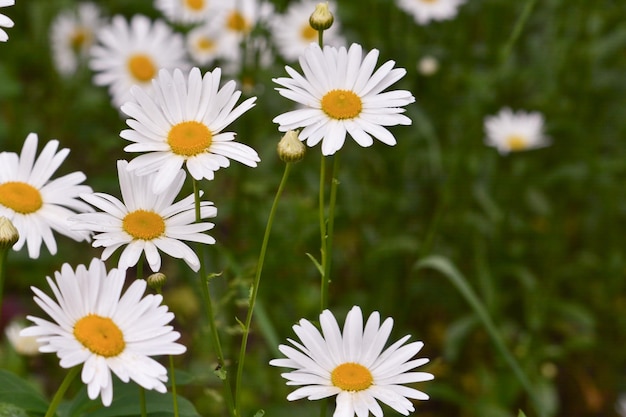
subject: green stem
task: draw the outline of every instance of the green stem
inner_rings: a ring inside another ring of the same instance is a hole
[[[331,267],[333,244],[334,224],[337,190],[339,182],[338,179],[339,163],[340,161],[339,154],[335,154],[334,159],[332,176],[328,217],[325,240],[325,254],[322,265],[323,270],[321,298],[321,310],[323,311],[328,305],[328,297],[329,285],[331,281]]]
[[[56,411],[66,392],[71,383],[80,371],[81,367],[77,366],[70,369],[70,370],[65,377],[54,396],[44,417],[51,417],[55,416]]]
[[[10,248],[0,249],[0,319],[2,315],[3,293],[5,277],[6,261]]]
[[[417,269],[430,268],[435,270],[446,276],[462,295],[482,322],[487,332],[498,350],[503,357],[530,398],[538,416],[542,417],[546,417],[546,413],[543,410],[533,387],[514,357],[507,348],[497,329],[485,307],[461,273],[453,266],[451,262],[442,257],[433,255],[418,262]]]
[[[174,361],[173,355],[169,355],[169,359],[171,378],[172,394],[174,414],[174,417],[179,417],[179,410],[177,396],[177,389],[175,372]]]
[[[325,185],[326,157],[322,154],[320,165],[319,203],[319,215],[320,237],[320,248],[322,269],[321,270],[321,290],[320,292],[321,296],[320,311],[324,310],[326,303],[324,292],[325,284],[324,269],[323,264],[325,266],[327,253],[326,248],[326,227],[325,204]]]
[[[240,387],[243,371],[248,338],[253,314],[265,258],[270,235],[272,228],[275,215],[279,200],[287,181],[292,164],[286,163],[283,175],[272,204],[268,218],[262,243],[258,262],[250,296],[248,309],[245,324],[243,328],[243,332],[238,364],[235,386],[235,405],[237,414],[241,416],[239,408]]]
[[[209,290],[209,277],[206,272],[205,262],[203,254],[204,245],[198,243],[197,248],[197,252],[200,264],[199,272],[200,280],[200,287],[206,315],[209,322],[211,341],[215,349],[218,363],[218,367],[222,372],[223,378],[224,393],[229,415],[232,417],[236,417],[236,411],[234,404],[233,395],[228,377],[224,356],[215,319],[214,311]],[[197,180],[193,179],[193,185],[195,205],[195,212],[196,222],[201,222],[201,205],[199,188]]]
[[[517,20],[515,25],[507,42],[502,50],[501,57],[501,61],[503,65],[508,59],[512,51],[513,47],[517,41],[537,1],[538,0],[527,0],[521,13]]]
[[[147,417],[146,399],[145,388],[141,386],[139,386],[139,400],[141,417]]]

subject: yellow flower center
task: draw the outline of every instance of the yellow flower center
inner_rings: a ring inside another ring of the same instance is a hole
[[[333,385],[345,391],[361,391],[366,389],[372,385],[373,381],[373,377],[370,371],[365,366],[355,363],[343,363],[334,369],[331,374],[331,381]]]
[[[71,34],[69,42],[73,51],[77,52],[81,50],[85,45],[90,42],[91,36],[91,32],[87,29],[78,27],[75,31]]]
[[[93,353],[105,357],[115,357],[124,351],[125,347],[125,343],[123,333],[115,323],[109,318],[99,316],[94,314],[90,314],[75,322],[73,333],[77,340],[80,342]]]
[[[43,201],[39,190],[26,183],[17,181],[5,182],[7,183],[0,184],[0,203],[18,213],[25,214],[33,213],[39,210],[43,205]]]
[[[215,47],[215,42],[211,39],[207,37],[203,37],[198,39],[196,45],[199,50],[208,51],[212,51]]]
[[[316,41],[318,37],[318,32],[314,29],[308,23],[304,25],[303,25],[301,29],[300,34],[301,38],[305,40],[306,41]]]
[[[249,25],[246,19],[242,14],[237,11],[233,11],[228,17],[227,22],[227,27],[232,30],[238,32],[247,32],[249,29]]]
[[[204,124],[196,121],[187,121],[176,124],[172,127],[168,133],[167,142],[171,149],[176,154],[188,157],[193,156],[205,152],[212,142],[212,133],[208,127]]]
[[[133,78],[135,78],[137,81],[144,82],[150,81],[156,75],[157,69],[151,57],[145,54],[134,54],[129,58],[127,62],[128,68]]]
[[[153,211],[141,210],[141,209],[132,212],[126,215],[123,220],[123,229],[135,239],[150,240],[157,238],[165,232],[165,223],[162,217]]]
[[[518,151],[523,150],[527,148],[527,143],[526,139],[522,136],[518,135],[511,135],[506,138],[506,142],[508,146],[511,151]]]
[[[356,118],[362,110],[362,102],[359,96],[349,90],[332,90],[323,96],[321,103],[321,108],[331,118],[340,120]]]
[[[199,11],[203,9],[204,5],[204,0],[184,0],[184,2],[188,8],[195,11]]]

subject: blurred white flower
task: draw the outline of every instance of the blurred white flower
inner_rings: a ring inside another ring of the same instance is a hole
[[[50,37],[53,61],[58,72],[64,76],[70,76],[75,73],[79,65],[87,59],[89,50],[95,41],[95,32],[104,24],[99,7],[92,3],[79,3],[77,9],[66,10],[58,14],[54,19],[50,28]]]
[[[17,353],[22,355],[29,356],[38,355],[40,345],[37,341],[36,336],[23,336],[19,333],[26,327],[22,320],[13,320],[5,327],[5,334],[8,340]]]
[[[417,67],[420,74],[424,76],[429,76],[433,75],[438,71],[439,67],[439,61],[434,57],[429,55],[421,58],[418,63]]]
[[[123,16],[118,15],[113,17],[112,22],[99,30],[96,34],[98,43],[92,47],[89,66],[95,73],[93,80],[96,85],[107,86],[112,98],[113,105],[118,108],[124,103],[131,99],[130,90],[133,84],[145,89],[151,88],[151,80],[155,77],[160,69],[172,69],[177,68],[185,70],[190,66],[185,54],[184,39],[182,35],[174,32],[163,20],[150,21],[148,17],[141,15],[134,15],[129,23]]]
[[[467,1],[465,0],[396,0],[397,6],[413,16],[414,20],[420,25],[425,25],[433,21],[439,21],[453,19],[456,15],[459,7]]]
[[[8,39],[8,34],[2,29],[2,27],[6,28],[10,28],[14,26],[14,22],[6,16],[0,13],[0,42],[6,42]],[[15,4],[15,0],[0,0],[0,7],[6,7],[11,6]]]
[[[215,10],[215,5],[219,3],[220,0],[155,0],[154,3],[155,8],[163,13],[168,20],[173,23],[188,24],[194,24],[201,23],[207,20]]]
[[[506,154],[510,152],[522,151],[537,148],[548,146],[550,142],[549,138],[543,133],[544,121],[543,116],[537,112],[531,112],[519,111],[514,113],[510,108],[503,108],[496,116],[490,116],[485,118],[484,125],[486,136],[484,140],[486,145],[494,147],[502,154]]]

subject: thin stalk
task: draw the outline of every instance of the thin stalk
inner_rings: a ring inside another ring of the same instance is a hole
[[[325,249],[325,254],[322,265],[323,269],[323,273],[321,297],[321,310],[323,311],[328,305],[328,295],[329,285],[331,281],[331,267],[333,243],[335,210],[338,182],[339,161],[340,162],[339,154],[335,154],[334,158],[332,178],[331,179],[331,186],[328,217],[326,230]]]
[[[198,243],[197,249],[200,265],[199,271],[201,292],[206,315],[209,322],[211,341],[216,352],[219,369],[226,370],[225,360],[218,332],[211,298],[209,290],[209,278],[206,272],[206,268],[203,253],[204,246]],[[233,395],[228,376],[228,372],[224,372],[223,377],[224,393],[229,415],[233,417],[237,416],[234,404]],[[201,222],[201,205],[199,188],[197,180],[193,179],[193,186],[195,205],[195,212],[196,222]]]
[[[1,250],[0,251],[0,319],[2,314],[3,297],[3,293],[5,277],[6,261],[10,248],[6,248]]]
[[[515,25],[507,42],[502,50],[501,57],[501,61],[503,65],[508,59],[512,51],[513,47],[517,41],[537,1],[538,0],[527,0],[521,13],[517,20]]]
[[[56,415],[56,410],[63,399],[64,395],[71,383],[78,374],[81,368],[78,366],[71,368],[65,377],[54,396],[51,402],[45,415],[45,417],[52,417]]]
[[[321,296],[320,311],[323,311],[326,305],[324,293],[325,284],[324,269],[323,265],[325,265],[327,256],[326,243],[327,234],[326,227],[325,202],[325,185],[326,157],[322,154],[320,165],[319,203],[319,215],[320,237],[320,243],[321,261],[322,267],[320,291]]]
[[[241,346],[239,356],[235,387],[235,405],[237,414],[241,415],[239,410],[240,386],[242,378],[248,339],[257,296],[266,253],[270,235],[272,228],[275,215],[279,200],[287,181],[292,164],[286,163],[283,175],[272,204],[268,218],[262,243],[258,262],[250,296],[248,309],[243,331]]]
[[[139,401],[141,417],[147,417],[146,396],[145,392],[145,388],[141,386],[139,386]]]
[[[172,393],[173,405],[174,413],[174,417],[179,417],[179,410],[177,396],[177,391],[175,371],[173,355],[169,355],[169,360],[171,377]]]

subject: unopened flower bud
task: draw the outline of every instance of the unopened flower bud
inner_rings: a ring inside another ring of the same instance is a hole
[[[296,162],[302,160],[304,157],[306,149],[305,145],[299,140],[298,135],[299,131],[290,130],[282,137],[277,146],[277,151],[281,160],[285,162]]]
[[[328,29],[332,26],[334,19],[333,15],[330,11],[328,2],[323,3],[318,3],[315,10],[311,15],[309,19],[309,23],[312,28],[318,31],[322,31]]]
[[[162,287],[166,281],[166,275],[160,272],[156,272],[148,276],[146,280],[149,287],[157,291],[157,292],[161,290]]]
[[[434,74],[438,71],[439,67],[439,62],[435,57],[431,56],[425,56],[418,62],[418,69],[421,74],[425,76],[430,76]]]
[[[19,239],[19,234],[17,230],[9,219],[5,217],[0,217],[0,249],[7,249],[12,247]]]

